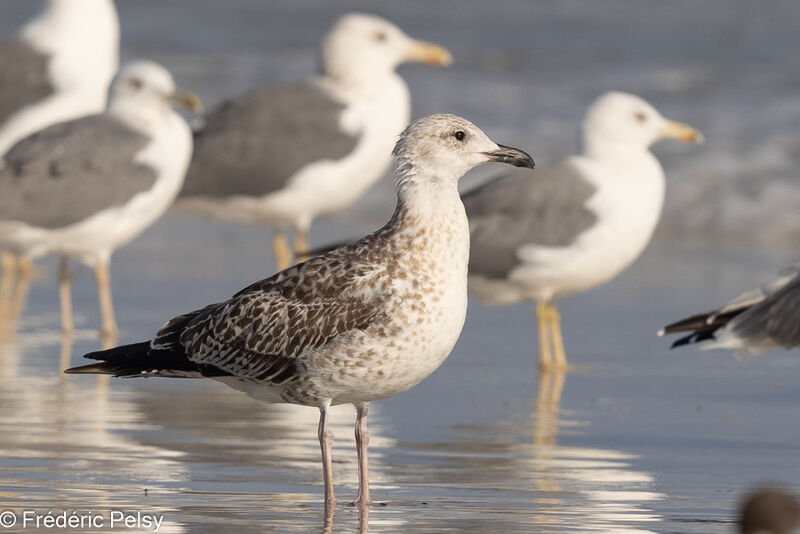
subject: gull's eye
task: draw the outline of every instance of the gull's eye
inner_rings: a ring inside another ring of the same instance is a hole
[[[634,114],[635,117],[638,122],[645,122],[647,119],[647,115],[643,112],[639,111]]]
[[[131,87],[137,91],[142,89],[144,85],[144,83],[141,79],[135,78],[131,78],[128,83]]]
[[[462,130],[457,130],[459,131],[454,132],[453,136],[459,141],[463,141],[466,137],[466,133]]]
[[[386,33],[382,31],[378,31],[373,34],[373,40],[377,42],[384,42],[386,41],[388,37]]]

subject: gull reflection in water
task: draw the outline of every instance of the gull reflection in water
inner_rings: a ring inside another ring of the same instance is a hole
[[[658,522],[662,518],[645,507],[645,503],[663,498],[662,494],[652,491],[654,480],[652,474],[631,469],[629,461],[637,459],[635,455],[611,450],[563,446],[557,443],[561,427],[579,428],[581,423],[573,420],[561,421],[560,401],[566,377],[565,371],[540,371],[537,400],[534,414],[533,443],[531,466],[535,491],[545,494],[535,500],[543,505],[542,512],[549,516],[565,515],[580,516],[577,520],[585,530],[601,532],[637,533],[652,532],[633,525],[640,523]],[[580,495],[582,503],[576,503],[574,497],[563,497],[573,493]],[[552,521],[547,516],[542,521]]]
[[[661,517],[647,507],[664,496],[654,491],[655,481],[651,474],[635,469],[631,465],[637,456],[620,451],[563,445],[559,443],[564,433],[575,435],[585,431],[589,424],[561,408],[561,399],[567,377],[564,372],[551,371],[540,374],[538,391],[528,410],[517,408],[518,398],[508,402],[502,413],[484,415],[482,423],[472,421],[450,426],[451,441],[440,443],[399,443],[411,457],[408,465],[394,473],[396,484],[410,492],[417,488],[436,502],[436,507],[445,507],[451,515],[460,514],[462,531],[508,531],[529,530],[534,524],[537,532],[615,532],[628,534],[650,532],[647,527],[660,521]]]
[[[148,426],[128,394],[109,396],[104,382],[64,380],[61,371],[69,362],[73,337],[54,330],[29,330],[26,324],[24,330],[9,329],[0,343],[0,458],[4,467],[0,472],[0,509],[21,510],[91,510],[95,515],[137,504],[130,500],[132,493],[140,495],[144,488],[169,491],[168,485],[186,479],[186,469],[180,460],[182,453],[145,445],[117,430],[121,427],[132,429]],[[166,521],[159,532],[184,532],[182,525]],[[164,513],[157,503],[148,503],[148,511]],[[83,339],[97,334],[78,331],[74,337]],[[101,346],[114,343],[115,339],[103,339]]]

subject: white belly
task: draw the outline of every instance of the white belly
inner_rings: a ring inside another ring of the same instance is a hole
[[[544,247],[532,244],[520,247],[516,252],[522,263],[503,280],[488,280],[479,276],[470,276],[470,289],[477,296],[490,303],[508,303],[529,300],[550,299],[583,291],[611,280],[636,260],[651,239],[662,210],[664,191],[663,174],[659,166],[627,175],[622,169],[610,170],[605,176],[615,178],[603,184],[587,205],[598,215],[597,224],[579,236],[577,240],[567,247]]]

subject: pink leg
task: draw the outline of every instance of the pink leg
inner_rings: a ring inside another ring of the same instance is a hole
[[[368,460],[367,451],[369,440],[369,434],[367,428],[368,403],[356,403],[357,416],[355,430],[355,435],[358,459],[359,485],[358,491],[354,504],[371,504],[370,489],[369,491]]]
[[[326,505],[335,504],[336,500],[335,495],[334,496],[331,450],[334,439],[333,433],[328,429],[327,420],[327,413],[330,406],[330,400],[320,406],[320,417],[318,431],[318,435],[321,448],[323,469],[324,495]]]

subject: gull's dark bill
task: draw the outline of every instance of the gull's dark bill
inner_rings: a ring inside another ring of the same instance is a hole
[[[490,161],[509,164],[517,167],[534,168],[535,164],[531,156],[522,150],[498,144],[499,150],[486,153]]]

